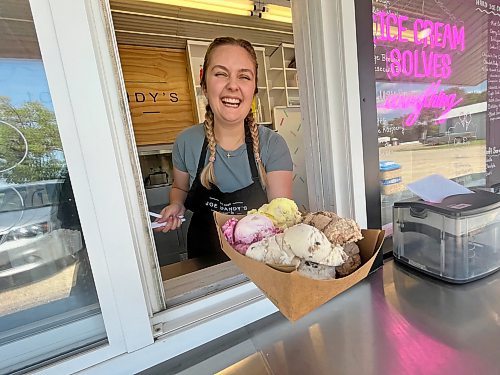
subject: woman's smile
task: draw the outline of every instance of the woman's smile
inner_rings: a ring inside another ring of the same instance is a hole
[[[237,98],[225,97],[221,99],[224,105],[228,107],[234,108],[238,108],[241,102],[241,100]]]

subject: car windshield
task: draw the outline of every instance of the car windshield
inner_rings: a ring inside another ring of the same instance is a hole
[[[36,182],[19,185],[14,185],[0,186],[0,212],[8,212],[55,205],[59,204],[60,196],[60,192],[64,179],[55,179],[57,180],[52,180]]]

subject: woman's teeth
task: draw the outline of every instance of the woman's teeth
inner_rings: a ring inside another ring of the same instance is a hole
[[[241,101],[239,99],[231,98],[224,98],[223,97],[222,102],[225,106],[234,107],[232,108],[237,108],[240,104]]]

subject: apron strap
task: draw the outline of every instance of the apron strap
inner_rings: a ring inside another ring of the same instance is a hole
[[[255,159],[253,152],[253,143],[251,139],[252,138],[246,138],[246,143],[247,153],[253,181],[259,181],[259,176],[257,167]]]
[[[197,169],[197,176],[199,176],[204,167],[205,163],[207,150],[208,142],[207,138],[205,136],[200,156]]]

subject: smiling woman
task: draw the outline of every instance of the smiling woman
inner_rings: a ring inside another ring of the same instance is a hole
[[[165,232],[178,228],[182,223],[179,218],[188,209],[194,213],[190,223],[187,245],[189,258],[214,257],[219,261],[229,260],[221,250],[212,215],[213,211],[236,214],[244,214],[249,210],[258,207],[276,197],[292,197],[292,160],[285,141],[280,135],[257,124],[251,111],[252,102],[257,92],[258,67],[256,54],[251,44],[245,40],[223,37],[214,40],[208,48],[205,56],[200,84],[207,101],[204,123],[188,128],[177,137],[173,151],[174,181],[170,195],[170,204],[161,211],[162,217],[157,221],[166,224],[160,229]]]

